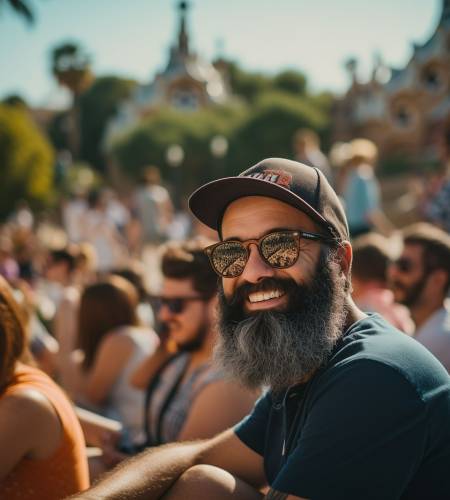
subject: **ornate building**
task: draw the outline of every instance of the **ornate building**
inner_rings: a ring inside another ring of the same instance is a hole
[[[442,12],[436,29],[428,41],[422,45],[414,44],[412,57],[403,69],[389,69],[384,66],[379,57],[375,64],[371,80],[366,83],[359,82],[356,76],[356,61],[352,60],[347,63],[347,70],[351,73],[352,83],[346,94],[335,102],[334,113],[334,140],[344,141],[357,136],[369,138],[377,144],[382,158],[400,155],[422,161],[436,160],[438,156],[438,143],[443,126],[450,116],[450,0],[442,0]]]
[[[109,123],[107,131],[107,142],[157,109],[163,106],[171,106],[178,109],[188,111],[226,102],[230,96],[230,91],[224,67],[219,63],[215,66],[202,58],[190,48],[186,19],[189,2],[181,1],[178,6],[179,14],[179,28],[176,42],[170,49],[169,60],[164,70],[156,75],[150,83],[139,86],[131,99],[123,103],[114,119]]]

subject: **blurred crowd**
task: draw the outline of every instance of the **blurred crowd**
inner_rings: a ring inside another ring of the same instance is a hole
[[[10,219],[0,227],[0,387],[0,429],[8,429],[3,448],[11,451],[0,467],[0,498],[61,498],[86,488],[93,479],[125,458],[147,447],[175,441],[210,437],[240,421],[251,409],[257,396],[224,377],[213,361],[218,280],[202,250],[218,236],[195,223],[186,210],[176,210],[155,166],[144,169],[141,183],[126,199],[110,188],[75,193],[61,205],[59,224],[36,218],[25,202],[19,204]],[[321,150],[318,136],[310,130],[299,130],[293,140],[294,160],[320,168],[341,198],[347,213],[354,252],[352,274],[353,298],[362,310],[378,312],[400,330],[424,344],[450,372],[450,305],[448,297],[450,278],[450,137],[443,141],[442,168],[432,185],[425,185],[421,193],[417,224],[397,229],[384,212],[376,172],[377,148],[370,140],[360,138],[334,145],[328,158]]]

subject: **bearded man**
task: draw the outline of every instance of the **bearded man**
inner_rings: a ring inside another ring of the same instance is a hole
[[[437,360],[422,346],[390,326],[380,316],[363,314],[351,300],[350,274],[352,255],[346,216],[335,192],[318,169],[284,159],[267,159],[236,176],[217,180],[199,188],[190,199],[191,210],[202,222],[219,231],[220,242],[205,249],[213,268],[221,278],[220,309],[220,339],[215,356],[226,372],[250,388],[262,387],[266,389],[250,415],[234,427],[211,439],[151,449],[113,473],[79,498],[250,499],[446,499],[450,490],[450,377]]]

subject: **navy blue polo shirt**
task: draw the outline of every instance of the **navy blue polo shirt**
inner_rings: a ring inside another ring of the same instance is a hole
[[[394,328],[379,316],[374,314],[353,324],[338,343],[326,365],[305,384],[292,387],[280,394],[267,393],[258,400],[252,413],[234,428],[241,441],[263,457],[267,480],[275,490],[314,500],[364,499],[441,500],[450,499],[450,378],[447,372],[431,353],[417,342]]]

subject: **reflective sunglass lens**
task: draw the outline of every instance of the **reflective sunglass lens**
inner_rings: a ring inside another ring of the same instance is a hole
[[[396,266],[401,272],[405,272],[406,273],[411,271],[412,267],[412,263],[408,259],[400,258],[395,263]]]
[[[172,313],[177,314],[181,313],[183,311],[184,307],[184,302],[182,299],[178,298],[173,298],[175,299],[170,299],[165,302],[168,308]]]
[[[299,248],[298,239],[293,234],[287,233],[274,233],[269,235],[261,241],[261,251],[263,256],[270,265],[277,268],[284,268],[292,266],[298,258],[299,254]]]
[[[242,273],[247,261],[247,253],[245,248],[240,244],[236,242],[224,242],[215,248],[212,254],[212,260],[214,267],[218,273],[225,277],[235,277]]]
[[[164,305],[168,308],[170,312],[174,314],[178,314],[182,312],[184,308],[185,304],[184,300],[180,298],[175,298],[171,299],[167,298],[154,298],[151,302],[153,308],[158,312]]]

